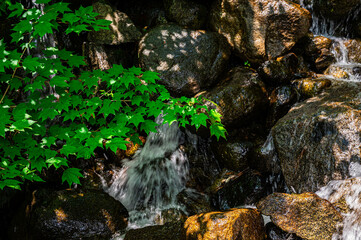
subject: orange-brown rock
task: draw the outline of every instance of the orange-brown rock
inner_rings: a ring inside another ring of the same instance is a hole
[[[230,209],[229,211],[221,212],[213,212],[203,213],[189,217],[185,223],[184,226],[186,230],[186,239],[189,240],[215,240],[213,239],[222,240],[260,240],[265,239],[265,233],[263,225],[263,219],[258,211],[254,209]]]
[[[323,90],[331,86],[331,80],[324,78],[315,79],[309,78],[305,78],[307,79],[303,79],[297,80],[293,82],[297,90],[301,95],[303,98],[307,98],[316,96],[318,94]]]
[[[273,223],[274,223],[283,230],[290,233],[294,233],[299,236],[305,239],[312,240],[327,239],[331,240],[333,235],[339,231],[343,218],[339,212],[333,207],[331,203],[326,200],[319,197],[314,193],[293,194],[277,193],[273,193],[262,200],[257,204],[257,208],[261,211],[262,214],[270,216]]]

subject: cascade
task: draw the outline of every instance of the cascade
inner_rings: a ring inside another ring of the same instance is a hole
[[[137,228],[155,224],[157,219],[163,210],[168,209],[177,209],[182,210],[182,206],[177,204],[176,197],[179,192],[184,188],[188,172],[188,162],[186,156],[179,146],[183,137],[177,123],[162,125],[162,118],[158,116],[157,121],[159,125],[157,128],[157,133],[150,133],[144,146],[131,160],[124,160],[122,169],[115,173],[112,184],[108,187],[104,183],[104,190],[110,195],[121,202],[128,210],[130,215],[128,228]]]
[[[332,202],[333,200],[343,198],[345,206],[349,209],[349,213],[343,213],[343,230],[341,234],[334,234],[332,239],[336,239],[351,240],[360,239],[361,233],[361,225],[359,219],[359,215],[361,211],[361,203],[360,199],[361,189],[361,185],[358,181],[361,176],[361,165],[356,162],[350,164],[349,171],[351,179],[341,180],[333,180],[316,192],[317,195]],[[351,39],[349,25],[360,12],[361,8],[354,9],[353,13],[348,15],[343,21],[336,22],[332,20],[324,18],[313,11],[313,0],[307,3],[303,0],[300,1],[301,6],[309,10],[312,14],[312,23],[311,32],[316,35],[324,36],[333,40],[334,42],[332,52],[335,55],[336,61],[331,67],[341,69],[349,76],[345,79],[336,79],[338,80],[357,81],[357,82],[361,81],[361,76],[358,72],[357,69],[361,68],[361,64],[353,62],[349,57],[349,53],[345,43]],[[350,182],[352,182],[351,187],[349,186]],[[337,36],[337,34],[341,34],[342,36]]]
[[[349,14],[345,19],[339,20],[337,21],[325,18],[319,13],[313,10],[314,0],[301,0],[300,5],[304,8],[310,11],[312,15],[312,24],[310,29],[313,34],[317,36],[323,36],[333,40],[332,52],[336,58],[336,62],[330,66],[331,71],[343,71],[343,75],[342,79],[333,77],[335,76],[328,76],[333,79],[340,80],[352,81],[357,82],[361,81],[361,77],[359,69],[361,68],[361,64],[353,61],[348,57],[349,53],[346,44],[350,39],[350,29],[351,24],[354,19],[360,12],[361,8],[354,9],[353,14]]]

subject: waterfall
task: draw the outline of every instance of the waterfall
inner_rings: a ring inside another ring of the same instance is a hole
[[[361,68],[361,63],[356,63],[349,58],[349,54],[347,46],[346,47],[347,43],[350,39],[350,29],[355,17],[361,12],[361,8],[354,9],[353,14],[350,14],[343,19],[338,21],[325,18],[319,13],[314,10],[314,0],[301,0],[300,5],[304,8],[310,11],[312,15],[312,24],[310,29],[313,34],[317,36],[323,36],[333,40],[332,52],[336,59],[336,63],[330,66],[330,70],[325,74],[328,74],[330,78],[337,80],[343,80],[357,82],[361,81],[361,77],[359,69]],[[342,71],[342,77],[335,78],[334,76],[330,75],[334,71]]]
[[[179,209],[182,207],[177,204],[176,197],[179,192],[185,187],[188,171],[188,163],[187,158],[183,151],[178,147],[183,136],[176,122],[170,125],[162,123],[162,118],[158,116],[157,121],[159,125],[157,128],[157,133],[150,133],[144,146],[141,151],[136,154],[132,160],[124,160],[122,169],[114,174],[113,181],[110,187],[104,186],[105,191],[123,204],[128,210],[130,215],[129,222],[129,228],[136,228],[149,225],[154,225],[156,219],[164,209]]]

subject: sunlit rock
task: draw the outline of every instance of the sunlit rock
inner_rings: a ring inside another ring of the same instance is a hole
[[[325,89],[331,86],[331,80],[330,80],[326,78],[319,78],[315,79],[309,78],[305,78],[307,79],[301,79],[293,81],[293,84],[303,99],[313,97],[319,94]]]
[[[294,194],[274,193],[260,201],[257,205],[258,210],[263,214],[271,217],[272,222],[285,231],[289,233],[293,233],[307,240],[317,240],[322,239],[327,240],[331,240],[333,235],[339,231],[342,225],[342,215],[334,208],[330,202],[319,197],[313,193]]]
[[[184,226],[186,230],[186,240],[211,240],[215,239],[222,240],[235,240],[239,239],[256,240],[261,240],[265,239],[265,234],[263,224],[263,220],[259,212],[253,209],[232,209],[222,212],[213,212],[203,213],[189,217],[185,223]]]
[[[337,55],[345,54],[348,61],[352,63],[361,63],[361,57],[360,53],[361,49],[361,40],[357,39],[351,39],[343,41],[342,40],[342,44],[345,46],[342,46],[339,44],[335,46],[335,50]]]
[[[195,29],[200,29],[204,24],[208,13],[206,7],[200,4],[187,0],[163,0],[167,13],[168,18],[176,22],[181,26],[188,27]]]
[[[272,133],[277,154],[280,160],[281,168],[288,187],[293,188],[298,192],[309,191],[315,191],[324,186],[331,180],[339,180],[349,178],[350,174],[349,170],[351,163],[361,163],[361,157],[360,147],[361,143],[361,111],[360,113],[361,104],[360,83],[340,82],[333,81],[332,86],[320,94],[303,102],[294,105],[290,111],[282,118],[277,123],[272,129]]]
[[[237,54],[248,59],[252,62],[261,63],[265,60],[283,55],[294,46],[296,42],[308,32],[311,21],[311,15],[307,10],[302,8],[297,4],[283,0],[253,0],[249,1],[235,0],[217,0],[212,9],[210,23],[214,30],[224,35]]]
[[[264,84],[259,78],[258,74],[248,68],[236,67],[230,71],[226,77],[212,90],[203,95],[217,104],[217,111],[223,115],[222,123],[226,125],[235,125],[238,127],[248,124],[255,119],[259,120],[264,112],[268,102],[267,95]],[[211,103],[209,103],[210,106],[215,106]]]
[[[331,51],[333,42],[332,41],[332,40],[326,37],[322,36],[313,36],[311,35],[306,38],[305,37],[304,46],[304,52],[308,60],[312,63],[314,68],[318,71],[322,72],[323,71],[333,63],[335,62],[335,57]]]
[[[192,96],[204,88],[209,87],[216,83],[218,77],[225,68],[230,54],[228,46],[225,40],[219,34],[186,29],[176,25],[162,25],[151,30],[145,35],[139,44],[139,62],[143,69],[159,72],[161,78],[160,83],[166,86],[167,89],[176,95],[183,95]]]
[[[128,213],[121,203],[102,191],[91,191],[81,192],[74,190],[50,191],[40,190],[34,192],[31,199],[28,203],[26,210],[23,217],[28,219],[28,232],[32,239],[52,239],[56,240],[65,239],[98,239],[96,240],[108,239],[117,231],[125,229],[127,225],[127,221]],[[14,228],[20,229],[25,227],[21,221],[15,223]],[[18,236],[15,235],[13,239],[24,239],[24,235]]]
[[[93,8],[95,12],[99,13],[99,16],[97,16],[97,19],[103,19],[108,20],[113,22],[109,25],[109,30],[101,29],[99,31],[95,31],[89,32],[88,36],[88,40],[95,43],[100,44],[119,45],[117,44],[123,43],[134,42],[140,39],[141,34],[133,23],[126,14],[117,10],[112,9],[112,7],[104,3],[98,2],[93,4]]]

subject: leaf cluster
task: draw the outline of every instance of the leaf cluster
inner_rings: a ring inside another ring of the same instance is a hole
[[[61,2],[49,5],[50,0],[36,0],[40,4],[46,4],[43,10],[34,9],[26,9],[19,3],[8,5],[10,12],[9,18],[14,17],[20,19],[13,29],[12,40],[19,48],[10,51],[3,40],[0,40],[0,111],[0,188],[9,187],[20,189],[20,184],[26,180],[35,181],[42,181],[39,173],[51,167],[63,170],[62,181],[70,184],[79,182],[80,170],[69,166],[69,157],[88,159],[92,157],[96,148],[108,148],[115,152],[118,149],[126,149],[126,137],[135,143],[139,143],[139,133],[147,134],[156,130],[155,118],[162,114],[165,122],[171,124],[176,121],[182,126],[192,125],[197,129],[201,126],[210,126],[211,134],[217,137],[225,137],[225,132],[219,114],[213,110],[209,110],[202,104],[203,100],[199,98],[172,98],[164,86],[157,84],[159,74],[134,67],[127,69],[118,64],[106,71],[97,70],[93,71],[82,70],[78,75],[73,71],[85,65],[84,58],[66,50],[53,47],[45,49],[41,58],[26,54],[27,50],[34,48],[41,38],[56,31],[60,24],[67,24],[66,34],[107,28],[110,21],[96,20],[97,13],[94,13],[92,7],[83,8],[73,11],[68,8],[68,4]],[[16,98],[16,93],[20,93],[21,98]],[[47,89],[53,89],[52,94]]]

